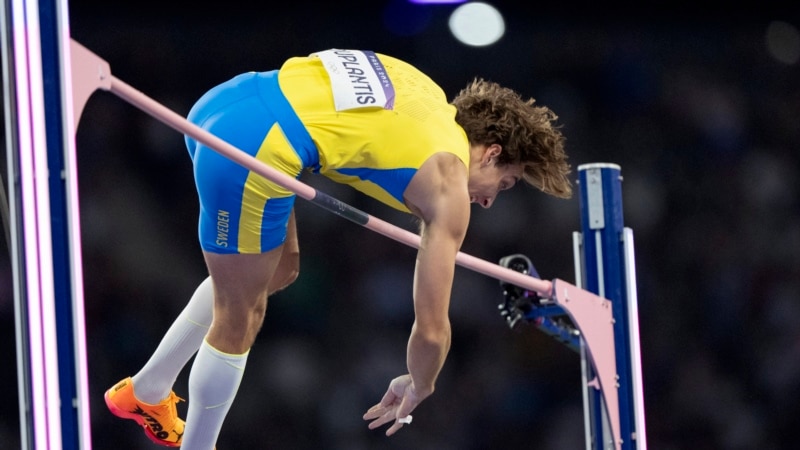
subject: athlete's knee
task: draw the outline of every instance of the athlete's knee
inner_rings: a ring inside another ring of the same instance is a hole
[[[213,335],[213,344],[222,351],[230,353],[242,353],[252,346],[263,324],[266,312],[266,296],[261,296],[256,302],[220,302],[215,306],[213,322],[209,333]]]
[[[270,290],[271,295],[281,291],[287,288],[296,281],[299,276],[299,270],[292,270],[292,271],[282,274],[281,278],[273,278],[272,287]]]
[[[250,310],[250,325],[256,328],[259,328],[264,320],[266,314],[267,304],[266,300],[258,303],[255,307]]]
[[[290,260],[282,281],[280,289],[284,289],[295,282],[299,276],[299,271],[300,267],[299,262],[299,254],[295,254],[290,257]]]
[[[278,268],[270,281],[269,293],[273,294],[286,288],[296,281],[299,276],[299,270],[300,266],[299,261],[299,252],[291,251],[283,254]]]

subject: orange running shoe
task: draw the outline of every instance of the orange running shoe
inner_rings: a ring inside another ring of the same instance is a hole
[[[143,427],[146,435],[155,443],[169,447],[180,447],[184,431],[185,422],[177,416],[177,403],[184,400],[171,391],[169,396],[158,404],[153,405],[142,402],[135,397],[131,377],[128,377],[115,385],[107,391],[104,396],[107,407],[115,415],[122,418],[134,420]]]

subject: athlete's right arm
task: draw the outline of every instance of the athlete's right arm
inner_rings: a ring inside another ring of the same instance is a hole
[[[416,391],[424,397],[433,392],[435,383],[449,349],[451,332],[448,313],[455,268],[455,260],[467,230],[470,210],[469,196],[467,191],[468,173],[466,166],[454,155],[447,153],[436,154],[420,168],[406,191],[406,200],[410,207],[422,220],[421,241],[417,256],[414,281],[414,301],[415,319],[410,336],[407,351],[407,365]]]
[[[466,166],[454,154],[440,153],[435,155],[420,168],[405,192],[406,202],[411,210],[422,219],[423,225],[414,278],[414,304],[415,318],[407,345],[407,360],[408,374],[394,379],[380,403],[372,407],[363,418],[373,421],[368,426],[372,429],[394,420],[394,424],[385,433],[390,436],[404,425],[398,420],[409,415],[419,403],[432,394],[438,377],[450,348],[451,332],[448,311],[455,269],[455,260],[465,235],[469,219],[470,206],[467,188],[468,174]]]

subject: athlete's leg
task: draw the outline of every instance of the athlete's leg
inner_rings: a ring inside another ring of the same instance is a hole
[[[206,278],[198,287],[186,306],[164,336],[153,354],[141,370],[131,378],[124,379],[108,390],[105,395],[105,400],[111,412],[120,417],[131,419],[144,426],[147,437],[160,444],[170,446],[179,446],[184,432],[184,422],[177,415],[176,404],[179,398],[171,391],[175,380],[187,362],[197,351],[211,324],[213,303],[213,290],[210,278]]]
[[[293,283],[299,275],[299,244],[298,244],[294,209],[292,210],[287,226],[286,239],[283,245],[283,249],[278,266],[274,274],[269,283],[268,292],[270,296],[284,289]]]
[[[214,286],[214,318],[209,332],[199,350],[189,376],[189,405],[187,421],[182,447],[189,450],[213,449],[225,418],[233,402],[243,375],[249,350],[262,324],[267,305],[268,284],[280,261],[283,247],[279,247],[262,254],[218,254],[203,252]]]
[[[192,320],[179,320],[162,341],[154,356],[137,375],[137,394],[141,389],[149,399],[159,397],[196,350],[197,355],[191,369],[189,415],[196,424],[184,433],[184,422],[178,417],[175,405],[179,399],[172,393],[158,405],[147,405],[135,397],[131,378],[124,379],[106,392],[106,402],[113,413],[143,425],[147,436],[160,444],[190,448],[212,448],[240,382],[249,348],[260,328],[265,313],[267,295],[285,287],[297,277],[299,256],[294,221],[290,214],[294,200],[292,193],[252,176],[248,170],[188,137],[186,143],[194,164],[196,184],[201,204],[199,235],[212,282],[201,286],[185,312]],[[282,139],[272,110],[264,107],[262,92],[256,85],[257,79],[251,74],[243,74],[211,90],[195,104],[188,119],[238,148],[296,177],[305,165],[314,165],[313,153],[304,152],[304,159],[294,152],[295,148],[313,148],[313,143],[294,147]],[[272,79],[272,94],[282,98],[276,80]],[[206,340],[204,327],[194,327],[195,323],[211,326]],[[294,114],[284,99],[284,115]],[[214,322],[209,322],[213,310]],[[270,131],[277,131],[270,139]],[[197,318],[204,314],[207,320]]]
[[[292,209],[294,202],[293,193],[258,176],[207,148],[189,141],[195,169],[196,184],[201,203],[199,234],[206,262],[214,287],[214,318],[208,334],[200,347],[189,374],[189,405],[182,447],[190,449],[210,449],[215,444],[223,423],[235,397],[245,369],[248,352],[262,324],[267,305],[267,295],[290,284],[297,275],[299,256]],[[206,129],[262,161],[292,176],[297,176],[305,165],[288,143],[271,110],[264,108],[262,97],[250,82],[256,78],[243,78],[232,96],[217,92],[191,116]]]
[[[209,276],[198,287],[186,306],[165,334],[155,351],[144,366],[132,377],[136,397],[147,403],[156,404],[168,396],[176,379],[187,362],[197,351],[211,324],[213,308],[213,288]]]

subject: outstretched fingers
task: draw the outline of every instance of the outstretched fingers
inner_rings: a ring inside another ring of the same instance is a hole
[[[406,375],[395,378],[392,382],[380,402],[372,407],[363,415],[363,419],[371,421],[368,425],[369,430],[375,429],[390,422],[395,421],[386,431],[386,436],[391,436],[406,424],[410,424],[412,419],[410,414],[415,408],[419,402],[414,395],[410,375]]]
[[[381,404],[377,404],[368,410],[363,416],[364,420],[372,420],[368,425],[368,429],[374,429],[388,423],[396,418],[396,412],[398,405],[393,405],[386,407]]]
[[[372,430],[390,422],[395,421],[386,431],[386,436],[391,436],[405,425],[411,423],[411,415],[398,417],[398,411],[399,405],[393,405],[389,407],[384,407],[379,404],[372,407],[363,417],[366,420],[371,420],[367,427]]]
[[[410,415],[399,416],[399,410],[401,406],[401,398],[390,399],[389,404],[380,403],[373,406],[363,415],[363,419],[371,421],[368,425],[368,429],[372,430],[391,422],[396,421],[386,430],[386,436],[391,436],[406,424],[410,423]],[[383,400],[387,400],[386,395]]]

